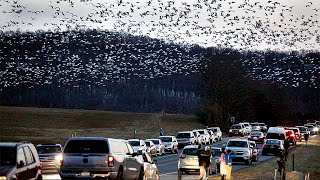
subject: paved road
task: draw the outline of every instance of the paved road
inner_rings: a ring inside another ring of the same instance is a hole
[[[158,166],[161,175],[161,179],[170,180],[178,179],[177,171],[178,171],[177,167],[178,161],[179,156],[181,152],[179,149],[179,153],[175,154],[168,154],[161,156],[155,157],[155,158],[158,162],[157,166]],[[48,175],[48,172],[44,171],[44,179],[60,179],[59,175],[55,172],[50,171]],[[191,173],[187,175],[183,175],[181,179],[197,179],[198,174],[200,173],[194,172],[196,173]],[[236,170],[248,167],[251,165],[246,165],[243,163],[237,163],[239,164],[234,163],[233,168],[233,170]],[[214,146],[221,147],[230,139],[230,137],[226,137],[221,141],[213,144]],[[252,166],[253,165],[269,159],[275,156],[262,156],[260,150],[260,155],[259,162],[253,162]],[[258,146],[261,150],[261,144],[258,144]]]

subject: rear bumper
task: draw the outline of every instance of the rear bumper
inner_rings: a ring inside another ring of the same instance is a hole
[[[108,171],[96,170],[85,171],[79,170],[59,170],[59,174],[61,178],[72,178],[85,179],[102,178],[116,178],[117,176],[117,172]]]

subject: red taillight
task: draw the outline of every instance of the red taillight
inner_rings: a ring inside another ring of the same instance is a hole
[[[107,162],[109,167],[113,167],[114,165],[114,157],[112,156],[108,156]]]
[[[42,174],[43,165],[41,161],[40,164],[39,169],[41,173]]]
[[[181,159],[185,159],[187,157],[184,155],[180,155],[179,158]]]

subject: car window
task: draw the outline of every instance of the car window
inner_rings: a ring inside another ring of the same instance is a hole
[[[179,138],[190,138],[190,133],[178,133],[176,137]]]
[[[158,139],[160,139],[164,142],[172,142],[172,137],[161,137]]]
[[[23,148],[19,148],[17,154],[17,163],[20,164],[20,162],[23,162],[24,165],[26,165],[26,158],[24,153]]]
[[[151,142],[147,141],[145,142],[148,147],[151,147]]]
[[[35,159],[33,154],[29,147],[25,147],[22,149],[24,149],[26,157],[26,161],[27,165],[30,164],[35,163]]]
[[[227,145],[229,147],[247,147],[248,143],[247,145],[247,142],[243,141],[229,141]]]
[[[266,144],[276,145],[280,145],[280,141],[276,140],[268,140],[267,139]]]
[[[131,146],[140,146],[140,141],[127,141],[129,142]]]
[[[239,125],[235,125],[230,128],[232,129],[241,129],[241,126]]]
[[[0,166],[5,165],[16,165],[16,162],[18,162],[16,159],[16,148],[14,147],[0,147]]]
[[[275,139],[284,140],[285,139],[285,135],[284,134],[272,133],[267,133],[266,138],[267,139]]]
[[[42,145],[41,146],[37,146],[36,148],[38,153],[40,154],[44,154],[57,153],[61,153],[61,147],[57,145],[57,146],[52,145],[48,146]]]
[[[197,155],[197,151],[199,151],[195,148],[187,148],[182,150],[184,151],[182,153],[186,155]]]
[[[129,143],[126,143],[127,147],[128,150],[131,155],[132,153],[133,155],[134,151],[132,147]]]
[[[70,140],[67,144],[64,150],[64,153],[109,153],[108,142],[104,140]]]
[[[159,140],[153,140],[151,141],[155,144],[159,144]]]
[[[109,140],[110,146],[112,150],[113,153],[118,153],[122,154],[124,151],[121,145],[120,141],[114,140]]]
[[[119,143],[123,150],[124,155],[125,154],[129,153],[128,147],[127,147],[125,142],[124,141],[120,141]]]
[[[250,135],[252,136],[253,135],[255,136],[259,136],[263,133],[259,132],[251,132]]]

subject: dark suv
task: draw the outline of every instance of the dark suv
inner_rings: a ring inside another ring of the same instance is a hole
[[[0,179],[42,179],[42,165],[39,159],[38,154],[35,147],[32,143],[28,142],[0,142]]]
[[[95,137],[77,137],[73,138],[70,138],[66,143],[63,149],[62,158],[59,172],[61,179],[71,179],[75,178],[90,179],[96,178],[119,179],[127,179],[125,180],[137,179],[142,180],[144,175],[144,161],[142,155],[141,157],[142,152],[134,153],[132,146],[125,140],[109,138]]]
[[[62,149],[60,144],[38,144],[36,147],[37,151],[39,155],[40,161],[42,162],[43,168],[44,171],[49,170],[58,170],[60,166],[60,162],[62,158],[61,152],[62,154]]]

